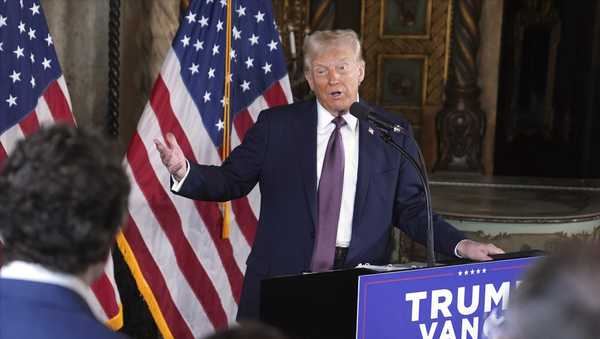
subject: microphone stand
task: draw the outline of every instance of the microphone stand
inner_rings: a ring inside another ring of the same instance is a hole
[[[416,169],[423,187],[426,201],[427,223],[427,230],[426,228],[427,239],[426,243],[427,267],[433,267],[435,264],[434,239],[433,223],[431,199],[431,195],[422,153],[417,143],[408,135],[401,132],[405,137],[409,137],[416,147],[421,164],[421,167],[414,158],[402,147],[394,141],[388,129],[374,124],[369,124],[379,131],[379,135],[383,141],[390,145],[401,153],[403,157],[409,161],[412,166]]]

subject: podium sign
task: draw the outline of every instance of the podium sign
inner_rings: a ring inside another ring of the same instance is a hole
[[[429,268],[410,271],[399,271],[370,275],[358,276],[358,293],[356,338],[363,339],[408,338],[441,339],[464,339],[487,338],[493,328],[500,321],[507,306],[510,295],[519,284],[524,271],[540,257],[525,258]]]

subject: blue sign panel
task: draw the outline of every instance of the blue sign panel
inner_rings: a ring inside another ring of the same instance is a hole
[[[403,271],[359,276],[357,322],[357,339],[411,338],[436,339],[474,339],[487,338],[500,320],[508,304],[510,295],[519,284],[522,273],[540,257],[525,258]]]

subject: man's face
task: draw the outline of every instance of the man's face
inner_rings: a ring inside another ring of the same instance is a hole
[[[357,100],[358,90],[360,84],[364,78],[364,64],[358,61],[356,56],[352,48],[341,46],[332,46],[314,57],[310,64],[310,70],[305,71],[305,76],[311,89],[315,94],[321,104],[331,113],[337,116],[341,113],[348,111],[351,104]]]

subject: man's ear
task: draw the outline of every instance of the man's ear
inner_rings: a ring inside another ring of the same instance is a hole
[[[359,64],[358,69],[359,67],[359,72],[358,76],[359,84],[364,80],[365,76],[365,62],[363,61]]]
[[[313,91],[314,93],[313,81],[312,76],[310,72],[311,71],[305,71],[304,74],[305,78],[308,83],[309,86],[312,92]]]

